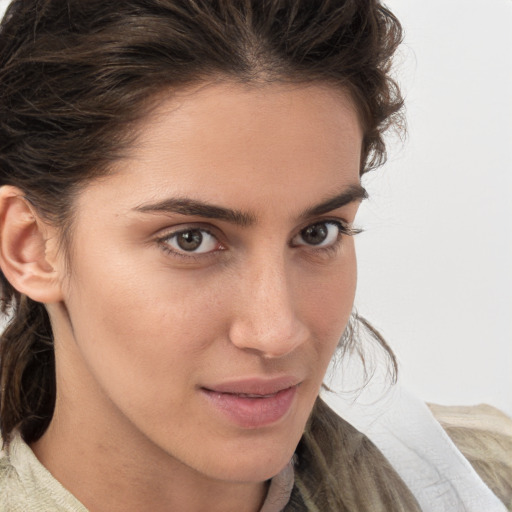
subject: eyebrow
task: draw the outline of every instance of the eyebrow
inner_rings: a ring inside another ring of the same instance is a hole
[[[226,221],[230,223],[244,227],[252,225],[256,223],[256,218],[253,214],[239,210],[222,207],[189,198],[169,198],[162,201],[152,204],[141,205],[134,208],[135,211],[146,213],[160,213],[179,214],[189,216],[195,216]],[[331,197],[319,204],[307,209],[300,214],[299,218],[304,219],[315,216],[324,214],[356,201],[361,201],[369,196],[366,191],[360,184],[354,184],[346,188],[340,193],[333,197]]]
[[[300,215],[300,218],[305,219],[316,216],[325,214],[347,205],[354,202],[360,202],[363,200],[368,198],[368,194],[365,188],[360,184],[353,184],[344,189],[341,193],[329,198],[317,205],[307,209]]]
[[[153,204],[138,206],[134,210],[147,213],[170,213],[208,218],[221,220],[244,227],[249,226],[255,223],[256,219],[252,214],[237,210],[218,206],[187,198],[170,198],[163,201]]]

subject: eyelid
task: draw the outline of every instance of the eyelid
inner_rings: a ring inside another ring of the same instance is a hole
[[[339,225],[343,232],[343,233],[351,236],[359,233],[363,231],[361,228],[355,228],[352,223],[340,218],[329,218],[325,219],[322,219],[314,223],[318,223],[327,222],[325,223],[331,222]]]
[[[317,219],[313,221],[309,221],[306,225],[297,230],[296,234],[292,238],[292,240],[303,231],[309,227],[319,224],[333,224],[337,226],[341,235],[350,236],[354,236],[364,231],[362,228],[358,228],[354,227],[352,223],[340,218],[334,218],[323,218]]]
[[[174,256],[189,260],[196,260],[201,258],[205,258],[225,249],[220,237],[211,226],[206,226],[203,224],[189,223],[185,223],[165,230],[155,237],[155,240],[164,251]],[[167,242],[172,238],[182,233],[195,230],[206,233],[217,241],[219,247],[213,250],[205,252],[197,252],[180,250],[172,246]]]
[[[201,260],[214,256],[220,252],[226,250],[226,245],[221,234],[213,225],[200,223],[184,223],[161,231],[159,235],[154,238],[162,250],[175,257],[190,261]],[[336,249],[340,244],[343,236],[353,236],[363,231],[362,229],[353,227],[351,223],[339,218],[321,218],[309,222],[301,227],[292,238],[289,245],[294,248],[305,248],[319,253],[323,251],[326,252]],[[167,241],[174,236],[184,232],[193,230],[202,231],[213,237],[218,242],[219,247],[214,250],[200,253],[183,251],[172,247]],[[335,242],[326,246],[318,246],[307,244],[300,244],[294,245],[293,240],[304,230],[311,226],[324,223],[336,225],[339,231],[337,239]]]

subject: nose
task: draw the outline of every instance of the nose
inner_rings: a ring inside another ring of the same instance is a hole
[[[293,278],[289,276],[284,263],[266,259],[264,263],[247,266],[242,278],[237,281],[237,303],[230,327],[229,335],[231,343],[241,349],[254,351],[266,358],[276,358],[285,356],[307,341],[310,336],[309,330],[300,317],[298,309],[299,299],[299,293],[294,293]]]

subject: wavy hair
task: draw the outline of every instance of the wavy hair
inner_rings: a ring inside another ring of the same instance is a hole
[[[64,242],[72,237],[73,199],[88,182],[104,174],[133,139],[137,123],[149,113],[159,93],[221,78],[244,83],[326,83],[349,92],[357,109],[363,129],[361,175],[384,162],[386,155],[383,133],[391,126],[401,126],[402,96],[390,73],[393,55],[402,38],[401,26],[393,14],[377,0],[124,0],[118,3],[101,0],[16,0],[11,3],[0,27],[0,185],[18,186],[40,215],[60,228]],[[18,428],[27,443],[35,442],[46,430],[54,410],[56,391],[52,328],[45,307],[16,291],[1,273],[1,309],[11,317],[0,339],[0,428],[5,440]],[[351,426],[341,425],[327,407],[318,402],[299,447],[296,485],[292,498],[293,510],[371,510],[350,496],[348,484],[340,485],[340,477],[354,488],[354,475],[367,475],[376,460],[383,468],[382,475],[390,474],[382,456],[365,442],[363,452],[374,454],[356,470],[353,464],[334,463],[329,456],[334,445],[355,463],[361,459],[348,450],[345,437]],[[388,499],[389,510],[415,510],[411,508],[392,508],[393,499]],[[349,467],[352,477],[338,473]]]

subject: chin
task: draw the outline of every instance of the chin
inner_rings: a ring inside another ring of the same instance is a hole
[[[301,434],[293,436],[288,430],[288,435],[282,435],[272,438],[262,433],[259,437],[255,436],[251,439],[246,439],[242,442],[229,442],[228,446],[220,447],[221,440],[212,454],[208,455],[209,460],[203,459],[205,469],[204,473],[217,480],[237,482],[263,482],[275,476],[289,463],[293,456]]]
[[[290,461],[293,455],[294,451],[277,458],[274,453],[268,457],[266,453],[261,453],[249,460],[237,460],[230,463],[226,466],[216,468],[215,475],[216,479],[227,481],[245,483],[251,483],[262,482],[271,479],[281,471]]]

